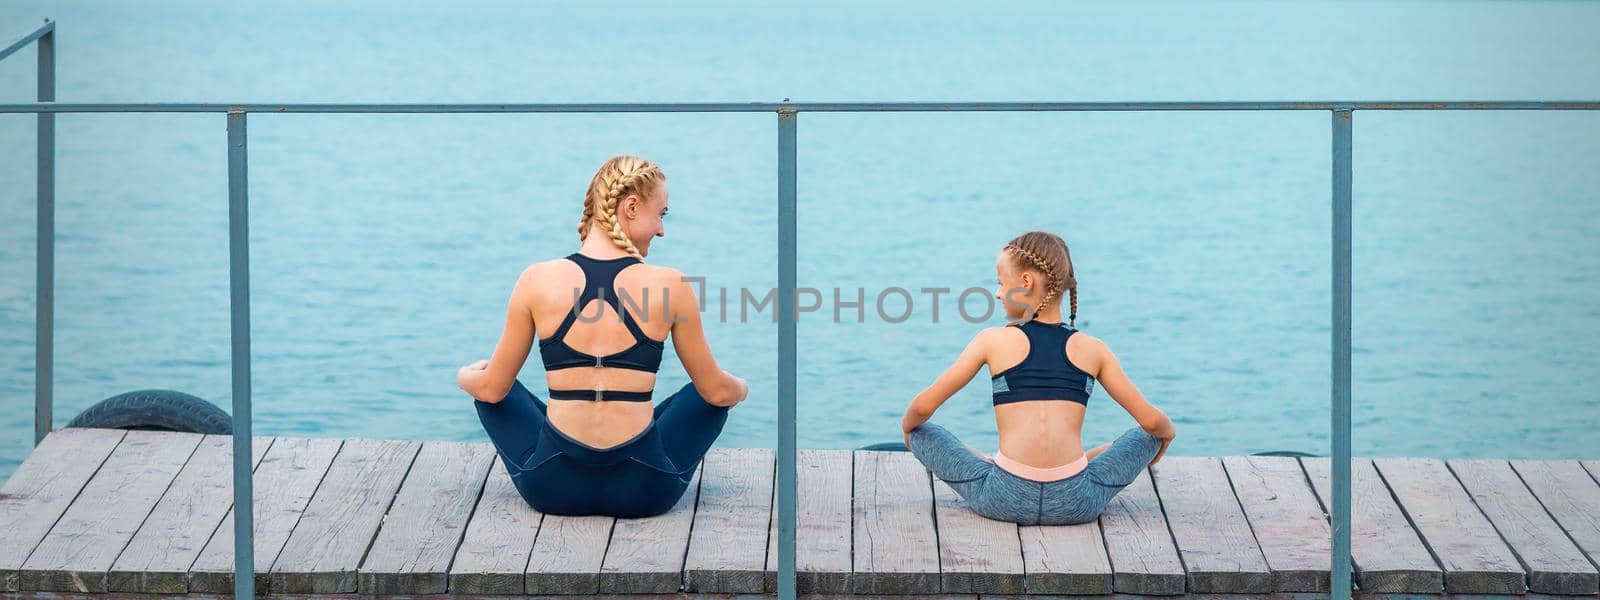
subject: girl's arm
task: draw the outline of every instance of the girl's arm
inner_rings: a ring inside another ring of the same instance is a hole
[[[1132,382],[1122,368],[1117,358],[1103,341],[1086,335],[1097,363],[1095,378],[1113,399],[1127,411],[1147,433],[1163,441],[1152,463],[1159,461],[1176,434],[1174,425],[1167,415],[1148,401]]]
[[[461,368],[458,372],[458,386],[478,400],[490,403],[498,403],[508,394],[530,351],[534,333],[534,325],[529,301],[534,277],[532,273],[535,268],[531,267],[521,273],[508,302],[506,321],[502,333],[490,359],[479,361]]]
[[[928,387],[913,398],[907,408],[902,421],[902,430],[908,436],[911,431],[927,421],[942,404],[971,381],[981,367],[987,362],[991,341],[997,328],[990,328],[979,332],[969,343],[954,363]]]
[[[715,360],[704,333],[699,306],[693,287],[679,272],[669,269],[664,282],[671,280],[666,285],[673,346],[695,389],[706,402],[716,406],[731,407],[744,400],[748,393],[748,385],[746,381],[723,370]]]

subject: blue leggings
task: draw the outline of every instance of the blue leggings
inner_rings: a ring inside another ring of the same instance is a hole
[[[547,421],[546,405],[517,380],[501,403],[475,402],[477,413],[520,494],[532,508],[547,514],[643,517],[661,514],[671,509],[686,490],[696,468],[721,431],[729,409],[706,403],[690,383],[655,406],[652,422],[635,437],[610,448],[598,449],[565,435]]]
[[[948,430],[934,423],[925,423],[910,433],[910,450],[936,477],[950,485],[974,511],[987,518],[1027,525],[1079,524],[1094,521],[1114,495],[1135,480],[1155,456],[1162,442],[1138,427],[1130,429],[1112,443],[1110,447],[1090,461],[1084,470],[1067,478],[1050,482],[1039,482],[1019,477],[996,466],[993,462],[975,454]]]

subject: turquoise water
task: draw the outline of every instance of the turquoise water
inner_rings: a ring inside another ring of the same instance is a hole
[[[1600,99],[1600,4],[1563,2],[1063,5],[1056,3],[812,3],[798,10],[739,3],[685,5],[359,2],[90,4],[26,1],[0,5],[0,38],[24,32],[47,16],[58,19],[58,98],[64,101],[470,102],[474,101]],[[1071,243],[1081,285],[1079,326],[1111,344],[1140,388],[1179,423],[1179,455],[1327,449],[1329,413],[1329,120],[1326,113],[804,114],[799,118],[800,284],[868,298],[868,322],[832,323],[832,298],[799,324],[800,445],[837,448],[895,439],[904,403],[950,362],[978,327],[955,318],[954,293],[940,298],[941,323],[921,293],[906,323],[878,322],[871,301],[885,288],[990,286],[994,253],[1009,236],[1034,227],[1059,232]],[[710,290],[775,287],[776,118],[772,115],[252,115],[250,120],[255,427],[264,434],[482,440],[454,370],[492,351],[512,281],[527,263],[572,251],[580,196],[595,166],[612,153],[639,153],[662,163],[672,182],[672,216],[650,259],[705,277]],[[1355,119],[1354,442],[1359,455],[1594,457],[1600,414],[1600,241],[1600,114],[1359,112]],[[98,400],[133,388],[175,388],[230,405],[224,121],[220,115],[61,115],[58,119],[57,424]],[[24,458],[32,436],[34,240],[33,116],[0,115],[0,476]],[[709,336],[720,361],[753,385],[719,443],[735,447],[775,444],[776,329],[767,312],[742,324],[732,304],[728,323],[707,312]],[[994,448],[993,421],[982,376],[935,417],[979,447]],[[0,62],[0,101],[32,100],[33,53]],[[1102,440],[1132,423],[1103,392],[1093,396],[1086,435]],[[658,389],[686,381],[670,352]],[[537,360],[521,376],[542,390]]]

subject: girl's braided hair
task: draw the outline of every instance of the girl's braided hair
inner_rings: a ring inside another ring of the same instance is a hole
[[[1070,300],[1069,326],[1075,327],[1075,321],[1077,304],[1076,293],[1077,283],[1068,248],[1063,239],[1051,233],[1033,230],[1015,238],[1004,246],[1011,256],[1013,266],[1021,270],[1033,270],[1043,275],[1045,282],[1044,296],[1032,312],[1037,314],[1066,291]]]

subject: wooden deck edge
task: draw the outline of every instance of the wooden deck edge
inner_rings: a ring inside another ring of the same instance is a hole
[[[108,593],[105,572],[89,572],[54,570],[39,570],[21,569],[19,590],[24,591],[53,592],[83,592],[101,594]]]
[[[667,594],[679,592],[682,588],[683,573],[679,571],[663,571],[651,573],[600,573],[598,593],[627,595],[644,594]]]
[[[1273,592],[1273,574],[1269,571],[1190,571],[1188,575],[1188,591],[1197,594],[1265,594]]]
[[[992,572],[970,572],[949,571],[941,573],[942,592],[966,594],[974,593],[981,594],[1023,594],[1027,592],[1025,574],[1021,572],[1008,573]]]
[[[1273,571],[1273,592],[1286,592],[1290,593],[1303,592],[1329,592],[1331,587],[1330,572],[1323,570],[1286,570],[1282,571]]]
[[[1039,595],[1043,594],[1056,595],[1106,595],[1114,593],[1114,573],[1026,573],[1025,578],[1025,585],[1029,594]]]
[[[481,595],[517,595],[526,590],[526,581],[523,573],[452,573],[448,579],[449,590],[456,594]]]
[[[1183,595],[1187,590],[1187,575],[1183,573],[1141,573],[1119,572],[1113,574],[1113,591],[1117,593],[1139,595],[1162,596]]]
[[[1454,571],[1445,573],[1445,592],[1452,594],[1523,594],[1526,590],[1525,573],[1519,572],[1480,571]]]
[[[1117,593],[1105,595],[1083,596],[1010,595],[992,594],[932,594],[876,595],[803,594],[799,597],[808,600],[1038,600],[1044,598],[1061,598],[1111,600],[1171,600],[1176,596],[1153,596]],[[196,594],[174,595],[114,592],[110,593],[28,592],[0,592],[0,600],[154,600],[162,598],[181,598],[187,600],[229,600],[233,596],[224,594]],[[369,595],[347,593],[322,595],[272,595],[270,598],[318,600],[504,600],[533,598],[525,595],[466,595],[444,594],[414,595]],[[605,595],[586,595],[580,597],[597,600],[770,600],[778,597],[774,594],[722,594],[674,593],[669,594]],[[1193,594],[1180,597],[1195,600],[1319,600],[1328,597],[1323,593],[1279,593],[1262,594]],[[1355,600],[1494,600],[1508,598],[1501,595],[1464,594],[1440,594],[1424,595],[1355,593]],[[1531,593],[1514,596],[1520,600],[1572,600],[1586,598],[1582,595],[1557,595]]]
[[[1387,570],[1385,571],[1359,571],[1358,582],[1361,588],[1371,593],[1398,594],[1442,594],[1444,583],[1443,572],[1438,570]]]
[[[163,594],[183,594],[188,592],[189,577],[187,572],[164,571],[126,571],[112,570],[107,575],[107,586],[109,591]]]
[[[370,572],[360,572],[358,591],[364,595],[406,595],[443,594],[448,591],[448,575],[444,573],[416,573]]]
[[[273,572],[268,574],[269,590],[273,595],[308,595],[353,594],[357,592],[358,580],[358,571],[337,571],[335,572]]]
[[[851,573],[841,572],[804,572],[796,572],[796,589],[798,594],[805,595],[825,594],[830,595],[842,595],[850,593],[851,585]],[[764,576],[763,589],[768,594],[776,593],[777,587],[777,577],[775,571],[767,571]]]
[[[762,570],[716,570],[690,569],[684,572],[684,592],[689,593],[704,593],[719,594],[723,593],[742,594],[761,593],[765,591],[766,572]]]
[[[851,594],[884,595],[942,594],[940,573],[934,572],[903,573],[883,572],[872,573],[867,572],[857,572],[850,578]]]

